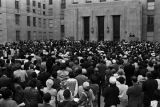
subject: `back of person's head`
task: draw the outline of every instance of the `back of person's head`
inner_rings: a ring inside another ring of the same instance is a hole
[[[132,82],[136,83],[137,81],[137,77],[136,76],[132,76],[131,78]]]
[[[6,62],[8,65],[10,63],[10,59],[7,59]]]
[[[79,60],[77,59],[75,59],[74,62],[77,66],[79,64]]]
[[[35,88],[37,84],[37,83],[36,79],[33,79],[29,81],[28,84],[30,87]]]
[[[79,66],[77,70],[76,68],[76,73],[78,74],[82,74],[82,68],[80,67]]]
[[[21,64],[20,63],[16,63],[15,66],[15,68],[16,70],[21,69]]]
[[[121,84],[124,84],[125,82],[125,78],[123,77],[119,77],[118,80]]]
[[[74,78],[75,77],[74,72],[69,72],[69,76],[70,78]]]
[[[30,69],[34,69],[34,65],[32,64],[30,64],[29,67]]]
[[[37,78],[37,76],[36,72],[32,72],[31,75],[32,78]]]
[[[12,58],[11,61],[11,63],[15,63],[15,58]]]
[[[33,102],[33,100],[30,104],[30,107],[38,107],[38,103],[37,102]]]
[[[153,67],[153,62],[149,61],[148,65],[151,67]]]
[[[66,89],[63,93],[64,98],[66,99],[70,99],[71,95],[71,93],[69,89]]]
[[[51,99],[51,97],[50,93],[45,93],[43,96],[43,100],[45,103],[49,103]]]
[[[2,95],[3,98],[6,99],[10,98],[12,95],[12,91],[8,88],[7,88],[3,90]]]
[[[62,70],[66,69],[66,64],[65,63],[61,63],[60,68]]]
[[[57,72],[52,72],[52,76],[53,78],[57,78]]]
[[[152,73],[151,72],[147,72],[146,75],[146,76],[148,79],[152,79]]]

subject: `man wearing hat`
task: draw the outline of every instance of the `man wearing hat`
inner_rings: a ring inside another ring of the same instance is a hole
[[[116,78],[114,77],[110,77],[109,80],[109,86],[107,86],[104,90],[102,94],[104,98],[104,100],[105,106],[103,107],[116,107],[118,103],[119,105],[120,102],[118,97],[119,95],[119,90],[117,86],[116,85]]]

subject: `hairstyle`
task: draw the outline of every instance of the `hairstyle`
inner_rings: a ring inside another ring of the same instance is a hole
[[[28,84],[30,87],[35,88],[37,83],[36,80],[37,79],[33,79],[29,81]]]
[[[31,75],[32,78],[37,78],[37,76],[36,72],[32,72]]]
[[[152,79],[152,77],[153,77],[151,72],[148,72],[147,71],[146,76],[148,79]]]
[[[5,99],[7,99],[11,97],[12,95],[12,91],[8,88],[6,88],[2,93],[2,97]]]
[[[132,76],[131,79],[135,84],[137,81],[137,77],[136,76]]]
[[[43,100],[45,103],[49,103],[50,99],[51,101],[51,97],[50,93],[45,93],[43,96]]]
[[[70,78],[74,78],[75,77],[74,72],[69,72],[69,76]]]
[[[71,90],[67,89],[63,92],[63,95],[65,99],[69,99],[71,95],[70,91]]]
[[[119,77],[118,80],[121,84],[124,84],[125,82],[125,78],[123,77]]]

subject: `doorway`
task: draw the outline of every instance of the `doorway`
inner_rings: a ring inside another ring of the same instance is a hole
[[[119,41],[120,39],[120,15],[114,15],[113,18],[113,41]]]
[[[83,28],[84,34],[84,39],[85,41],[89,41],[90,29],[90,17],[83,17],[83,26],[84,24]]]
[[[99,16],[97,17],[98,25],[98,41],[104,41],[104,16]]]

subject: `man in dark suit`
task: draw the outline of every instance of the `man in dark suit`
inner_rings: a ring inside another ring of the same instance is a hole
[[[137,83],[137,77],[133,76],[132,79],[133,86],[129,87],[126,93],[127,93],[128,97],[128,107],[143,107],[142,104],[142,86],[141,85]]]
[[[144,93],[144,97],[143,101],[144,107],[150,107],[150,103],[151,101],[156,99],[154,95],[156,94],[154,94],[155,92],[158,88],[158,84],[156,80],[154,80],[151,72],[148,72],[146,73],[147,79],[142,85],[142,89]]]
[[[52,107],[49,103],[51,99],[51,97],[50,93],[45,93],[43,97],[43,104],[38,104],[38,107]]]
[[[64,98],[64,101],[58,104],[58,107],[78,107],[78,104],[74,101],[71,100],[71,94],[70,90],[66,89],[63,94]]]

